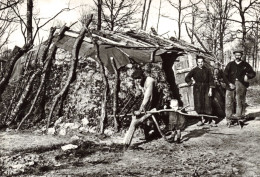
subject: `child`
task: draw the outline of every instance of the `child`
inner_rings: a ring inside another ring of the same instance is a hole
[[[181,143],[181,129],[183,129],[185,125],[185,117],[182,115],[180,113],[178,101],[176,99],[172,99],[170,102],[170,107],[172,111],[169,112],[169,130],[173,132],[169,138],[168,137],[168,141],[173,142],[175,138],[176,134],[177,136],[176,143]]]

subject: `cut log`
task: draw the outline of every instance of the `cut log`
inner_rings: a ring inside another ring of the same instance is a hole
[[[246,108],[245,112],[246,116],[251,117],[260,117],[260,105],[256,106],[250,106],[246,107]]]
[[[117,133],[119,130],[119,123],[117,115],[118,107],[118,96],[120,85],[119,72],[116,66],[116,64],[113,57],[110,57],[115,76],[114,94],[113,101],[113,110],[114,124],[114,128]]]
[[[40,72],[40,70],[36,70],[32,75],[29,80],[19,100],[16,106],[12,112],[11,113],[9,119],[11,120],[6,124],[9,125],[10,125],[16,117],[19,112],[20,111],[22,106],[27,98],[29,94],[29,92],[32,86],[32,84],[35,78]]]
[[[109,88],[108,79],[105,72],[105,68],[103,63],[100,57],[100,52],[98,43],[95,40],[94,43],[96,48],[97,58],[99,62],[100,66],[100,70],[102,77],[103,82],[104,84],[104,88],[102,98],[101,109],[100,126],[100,134],[104,134],[105,124],[105,123],[107,120],[107,114],[106,110],[107,104],[107,97],[109,92]]]
[[[151,116],[151,114],[146,114],[139,119],[136,119],[138,118],[134,115],[132,116],[132,120],[129,128],[125,136],[124,140],[124,144],[125,148],[128,148],[130,145],[135,131],[138,125],[139,125],[145,121],[145,120]]]
[[[79,57],[79,51],[88,27],[92,20],[93,16],[92,13],[89,17],[88,15],[88,20],[84,27],[82,27],[82,28],[79,35],[75,41],[72,52],[72,56],[73,55],[71,64],[69,73],[68,78],[64,86],[59,93],[55,96],[47,121],[46,130],[48,130],[53,113],[55,108],[57,104],[59,99],[68,91],[70,85],[75,77],[76,71],[77,66]]]
[[[46,76],[46,72],[50,65],[52,59],[52,57],[53,59],[56,52],[56,48],[54,51],[53,49],[51,55],[47,60],[46,59],[49,49],[49,48],[52,42],[54,31],[55,33],[56,28],[51,28],[48,40],[48,43],[46,48],[43,54],[41,61],[43,61],[44,63],[45,59],[46,61],[45,63],[42,71],[41,72],[41,81],[37,91],[36,96],[35,96],[31,106],[28,112],[19,124],[16,130],[17,131],[18,131],[23,122],[27,119],[33,110],[33,109],[35,106],[37,100],[39,96],[45,82]],[[67,29],[63,28],[61,28],[65,31]],[[56,47],[54,43],[53,48],[55,48]]]
[[[14,91],[12,98],[8,107],[6,111],[5,117],[3,121],[3,123],[5,123],[9,116],[9,114],[15,101],[16,96],[17,98],[18,88],[21,88],[19,87],[21,86],[17,85]]]

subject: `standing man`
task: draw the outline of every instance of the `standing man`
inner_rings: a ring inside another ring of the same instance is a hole
[[[249,85],[248,80],[254,78],[256,74],[253,70],[253,69],[248,62],[240,60],[242,59],[243,51],[241,50],[237,50],[232,53],[235,55],[235,60],[228,63],[224,71],[224,79],[225,83],[229,86],[227,90],[226,91],[226,100],[225,109],[226,117],[228,124],[231,122],[230,117],[231,119],[233,113],[235,113],[235,116],[238,120],[242,118],[245,114],[245,103],[247,87],[249,87]],[[236,101],[236,109],[234,112],[234,104]]]
[[[135,85],[137,88],[138,86],[140,90],[141,89],[144,96],[140,107],[139,110],[135,111],[135,115],[140,115],[142,111],[143,112],[149,111],[154,108],[158,108],[158,105],[160,101],[159,98],[160,98],[160,94],[158,91],[156,81],[154,78],[150,77],[146,77],[141,69],[137,69],[133,72],[132,77],[134,79]],[[152,120],[148,119],[147,122],[143,125],[145,137],[146,140],[150,140],[157,137],[159,134],[159,133]]]
[[[204,65],[204,58],[201,56],[197,56],[196,60],[197,62],[197,67],[193,68],[187,75],[185,78],[185,82],[189,85],[194,84],[193,92],[194,98],[195,111],[199,114],[206,114],[211,115],[212,113],[212,101],[210,97],[212,96],[212,88],[214,88],[214,84],[212,75],[211,70]],[[197,124],[199,126],[204,125],[204,119]]]

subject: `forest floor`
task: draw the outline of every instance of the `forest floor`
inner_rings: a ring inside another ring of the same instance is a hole
[[[72,136],[59,136],[43,135],[36,132],[29,131],[25,131],[17,133],[11,130],[0,132],[0,175],[5,176],[206,176],[260,176],[260,116],[246,122],[246,124],[242,129],[238,126],[227,127],[224,119],[219,123],[217,128],[209,125],[199,127],[194,124],[189,126],[182,133],[182,144],[167,143],[163,138],[147,142],[139,140],[140,133],[134,137],[131,147],[126,151],[121,144],[123,141],[123,135],[119,134],[111,137],[103,137],[92,134],[84,134],[78,133]],[[260,100],[260,86],[253,86],[249,88],[247,102],[251,106],[259,106]],[[65,151],[60,148],[68,144],[76,145],[74,149]]]

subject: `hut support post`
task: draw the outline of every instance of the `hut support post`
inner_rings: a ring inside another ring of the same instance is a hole
[[[114,128],[117,133],[119,130],[119,121],[117,116],[118,108],[118,96],[120,85],[120,81],[119,76],[120,72],[119,71],[116,67],[116,65],[115,61],[113,57],[110,57],[111,63],[112,64],[115,76],[114,94],[113,97],[113,110],[114,124]]]
[[[104,88],[102,98],[101,108],[100,125],[100,134],[104,134],[105,124],[107,120],[107,112],[106,110],[109,90],[109,86],[107,77],[105,72],[105,68],[103,63],[100,57],[100,51],[99,46],[97,42],[98,41],[93,40],[94,43],[96,48],[97,56],[98,61],[100,65],[100,70],[102,77],[103,82],[104,84]]]
[[[26,115],[19,124],[16,130],[17,131],[18,131],[23,122],[27,119],[33,110],[33,109],[35,106],[37,100],[43,87],[45,82],[46,72],[50,65],[51,59],[54,57],[52,56],[50,57],[49,57],[44,65],[43,70],[41,72],[41,82],[36,94],[36,96],[35,96],[32,104],[27,114]],[[57,28],[51,28],[48,40],[48,44],[46,48],[42,57],[42,61],[45,61],[47,57],[47,54],[49,50],[49,48],[52,42],[54,33],[56,29]],[[63,34],[65,31],[65,28],[61,28],[64,30]],[[56,53],[55,51],[54,53]]]
[[[76,75],[76,70],[79,58],[79,51],[84,38],[86,33],[87,33],[87,29],[92,20],[93,16],[91,13],[90,17],[89,15],[86,22],[82,28],[79,35],[78,36],[75,41],[74,46],[73,44],[72,55],[73,55],[69,73],[68,78],[64,86],[61,90],[54,98],[54,99],[49,115],[47,120],[46,131],[48,130],[53,113],[56,106],[58,102],[68,91],[71,83],[73,82]]]

